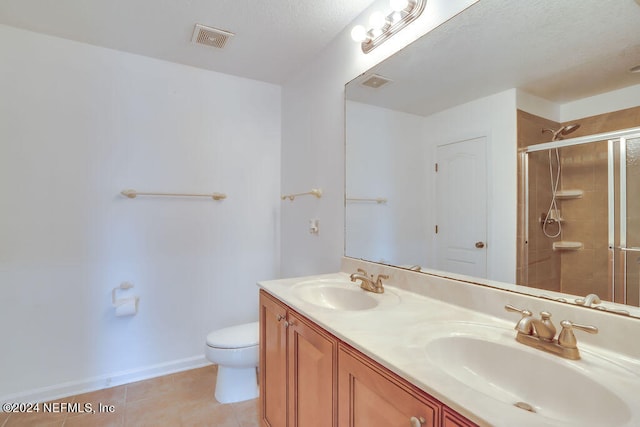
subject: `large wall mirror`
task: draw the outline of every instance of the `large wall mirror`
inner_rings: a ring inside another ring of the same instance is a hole
[[[345,256],[454,277],[472,277],[474,282],[640,317],[640,189],[640,55],[640,4],[634,0],[585,1],[581,0],[532,0],[522,1],[482,0],[346,85],[346,143]]]

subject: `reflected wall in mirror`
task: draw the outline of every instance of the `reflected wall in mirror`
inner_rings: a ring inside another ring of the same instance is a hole
[[[604,300],[623,303],[622,290],[615,290],[609,281],[623,267],[613,265],[609,254],[604,261],[591,258],[598,251],[609,252],[609,242],[589,243],[573,253],[562,251],[563,264],[552,260],[552,237],[547,248],[524,239],[533,223],[526,227],[525,220],[546,213],[550,200],[549,153],[536,153],[541,159],[530,160],[530,172],[540,184],[537,195],[540,205],[524,206],[524,178],[518,160],[518,148],[551,141],[555,131],[576,122],[581,127],[555,135],[568,141],[599,133],[640,126],[640,75],[629,70],[640,63],[640,34],[637,30],[640,8],[635,1],[587,2],[580,0],[511,2],[482,0],[346,85],[346,214],[345,255],[387,264],[477,277],[477,282],[572,301],[596,292]],[[563,148],[559,158],[564,171],[559,189],[584,188],[583,202],[593,203],[587,208],[565,202],[560,215],[568,215],[573,208],[582,217],[580,239],[601,234],[600,224],[606,209],[597,207],[595,187],[609,184],[596,176],[604,166],[582,160],[603,157],[598,144],[592,145],[588,156]],[[637,305],[639,281],[627,273],[626,303]],[[577,220],[567,224],[556,240],[569,241],[577,230]],[[627,207],[640,203],[638,188],[627,188]],[[374,74],[390,81],[374,89],[365,83]],[[589,180],[589,186],[571,182],[582,173]],[[627,246],[640,233],[628,226]],[[625,269],[635,269],[634,257],[628,257]],[[535,224],[536,232],[542,232],[541,222]],[[617,304],[608,303],[607,308],[620,309]]]

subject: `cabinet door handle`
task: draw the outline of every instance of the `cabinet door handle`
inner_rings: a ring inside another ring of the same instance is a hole
[[[277,317],[277,321],[280,321],[284,319],[285,317],[284,315],[280,314],[278,314]]]
[[[410,421],[411,425],[411,427],[420,427],[426,424],[426,419],[423,417],[411,417]]]
[[[293,320],[289,321],[285,321],[284,324],[285,327],[294,326],[295,324]]]

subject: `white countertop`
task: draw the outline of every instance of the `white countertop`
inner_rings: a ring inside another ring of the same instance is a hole
[[[380,305],[372,309],[357,311],[336,310],[322,307],[303,301],[293,291],[296,285],[304,281],[317,280],[350,281],[346,272],[305,277],[258,282],[260,287],[342,340],[415,385],[480,426],[568,426],[585,424],[569,421],[559,423],[557,419],[546,418],[541,414],[533,414],[479,392],[459,381],[428,361],[424,348],[429,338],[443,329],[471,324],[480,324],[492,328],[511,343],[515,337],[514,325],[518,321],[517,317],[510,321],[431,298],[393,286],[393,282],[389,281],[383,294],[367,293],[380,301]],[[621,375],[621,391],[634,394],[627,403],[637,401],[640,389],[639,372],[627,372],[622,369],[627,375]],[[583,357],[580,361],[565,361],[580,369],[588,369],[592,355],[588,345],[580,346]],[[640,418],[640,408],[631,408],[630,421],[619,425],[638,425]],[[557,357],[523,346],[531,351],[542,353],[542,357]],[[549,378],[549,387],[553,387],[554,378]]]

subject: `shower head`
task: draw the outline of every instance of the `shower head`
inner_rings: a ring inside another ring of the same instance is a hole
[[[562,136],[567,135],[577,130],[580,126],[580,124],[573,123],[575,124],[573,124],[568,125],[564,126],[557,131],[562,135]]]
[[[566,125],[562,127],[557,130],[547,129],[542,129],[542,133],[549,132],[553,134],[552,141],[560,140],[563,139],[563,136],[567,135],[577,130],[580,126],[580,124],[574,123],[575,124]]]

